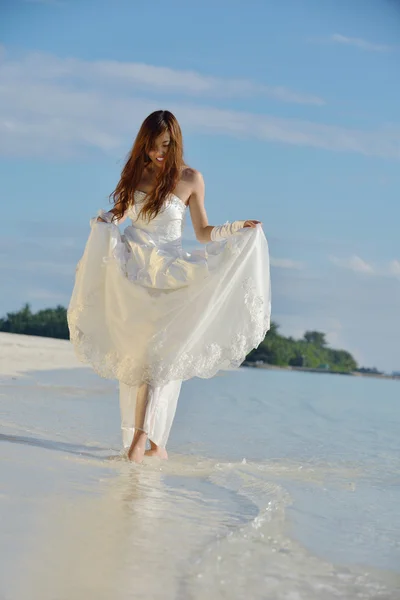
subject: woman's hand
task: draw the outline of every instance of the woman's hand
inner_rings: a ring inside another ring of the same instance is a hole
[[[262,224],[262,222],[255,220],[246,220],[244,224],[245,229],[247,227],[254,228],[258,225],[256,224]]]

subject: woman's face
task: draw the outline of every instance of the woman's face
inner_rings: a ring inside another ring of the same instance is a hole
[[[169,147],[170,141],[170,135],[167,130],[156,138],[153,149],[148,153],[149,157],[153,164],[159,168],[162,167],[164,161]]]

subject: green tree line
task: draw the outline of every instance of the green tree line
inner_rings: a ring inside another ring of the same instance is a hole
[[[340,372],[350,372],[357,369],[357,364],[351,354],[343,350],[335,350],[327,347],[325,334],[317,331],[307,331],[302,338],[298,340],[280,335],[278,331],[279,327],[276,323],[272,323],[271,327],[264,340],[257,349],[250,352],[246,359],[246,364],[265,363],[278,366],[288,366],[310,368],[322,368]],[[0,320],[0,331],[6,332],[65,339],[69,339],[69,332],[66,314],[66,309],[62,306],[32,312],[29,303],[25,305],[20,311],[8,314]]]
[[[60,305],[55,308],[44,309],[34,313],[32,312],[29,304],[26,304],[20,311],[12,313],[8,313],[5,318],[0,318],[0,331],[13,333],[65,339],[69,339],[69,331],[67,322],[66,309]]]
[[[246,360],[247,365],[259,362],[279,366],[287,366],[317,369],[319,368],[339,372],[351,372],[357,370],[358,366],[356,361],[349,352],[342,350],[337,350],[327,347],[326,337],[324,333],[316,331],[306,331],[303,338],[297,340],[290,337],[286,337],[278,333],[279,326],[273,322],[270,329],[265,338],[258,348],[251,351]]]

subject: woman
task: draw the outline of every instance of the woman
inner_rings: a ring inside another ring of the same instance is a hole
[[[270,287],[268,247],[260,222],[254,220],[236,221],[219,226],[209,226],[204,203],[204,183],[202,174],[184,164],[182,136],[177,119],[168,111],[156,111],[147,117],[141,127],[112,197],[114,205],[109,212],[99,211],[98,217],[91,220],[91,232],[82,258],[78,264],[75,284],[68,312],[71,340],[80,359],[91,364],[101,376],[119,380],[123,441],[131,461],[141,462],[145,453],[167,458],[165,447],[174,416],[182,381],[195,376],[209,378],[221,369],[240,366],[248,352],[262,341],[270,325]],[[206,244],[205,249],[186,253],[182,247],[182,235],[188,206],[197,240]],[[128,217],[132,221],[121,236],[118,225]],[[146,451],[147,438],[151,447]]]

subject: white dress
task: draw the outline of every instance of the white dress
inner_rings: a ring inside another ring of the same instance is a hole
[[[269,329],[271,305],[268,245],[262,227],[244,228],[220,242],[210,242],[201,249],[187,253],[181,245],[187,207],[177,196],[170,194],[157,216],[149,221],[137,216],[146,196],[144,192],[135,191],[135,204],[127,210],[132,223],[121,234],[117,224],[91,220],[91,231],[82,257],[77,266],[75,284],[67,314],[71,340],[79,359],[90,364],[100,376],[119,380],[124,446],[129,445],[134,425],[134,407],[137,388],[144,383],[148,383],[149,399],[146,415],[146,427],[153,442],[165,445],[173,418],[182,381],[195,377],[210,378],[220,370],[239,366],[251,349],[257,347]]]

